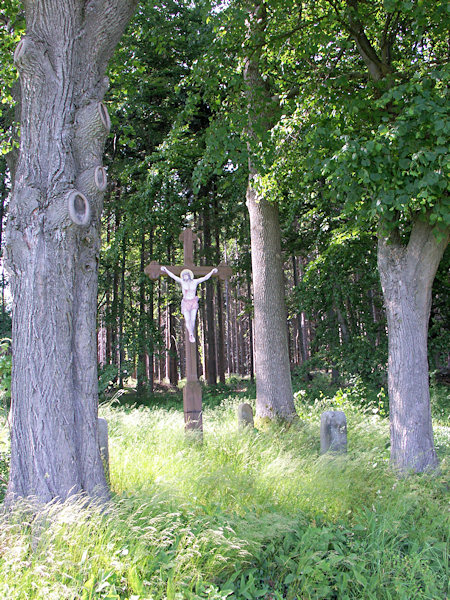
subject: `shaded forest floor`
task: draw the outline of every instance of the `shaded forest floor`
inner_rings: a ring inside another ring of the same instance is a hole
[[[81,502],[50,507],[46,518],[33,523],[24,511],[0,522],[0,598],[17,599],[74,600],[113,599],[117,600],[252,599],[441,599],[448,595],[448,476],[450,472],[450,432],[446,410],[447,388],[437,386],[433,391],[435,439],[441,462],[441,472],[435,477],[424,475],[398,480],[389,466],[389,433],[384,392],[369,389],[358,379],[345,389],[331,388],[325,378],[320,375],[311,382],[295,381],[295,395],[300,421],[286,430],[276,425],[264,431],[237,429],[236,408],[243,400],[254,404],[254,386],[236,379],[225,386],[204,390],[204,443],[184,437],[181,392],[165,390],[146,398],[127,393],[102,404],[99,413],[109,421],[112,501],[107,511],[82,509]],[[319,456],[320,413],[328,409],[345,410],[348,422],[348,455],[343,457]],[[6,426],[3,414],[0,425],[0,477],[7,478]]]

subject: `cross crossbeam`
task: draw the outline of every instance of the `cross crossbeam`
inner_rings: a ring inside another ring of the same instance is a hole
[[[182,270],[187,268],[191,270],[195,277],[207,275],[214,267],[212,266],[198,266],[194,265],[193,258],[194,243],[199,237],[189,228],[185,228],[179,236],[180,241],[183,242],[184,264],[172,266],[167,265],[162,265],[156,261],[152,261],[143,271],[152,279],[157,279],[162,275],[167,275],[160,270],[162,266],[166,266],[175,275],[180,276]],[[224,281],[232,275],[232,269],[224,263],[221,263],[217,266],[218,272],[213,275]]]

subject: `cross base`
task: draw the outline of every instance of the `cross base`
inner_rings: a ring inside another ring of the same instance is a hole
[[[203,428],[202,421],[202,394],[201,387],[198,381],[187,381],[183,390],[183,403],[184,407],[185,429],[186,431],[190,430],[199,431],[201,432]]]

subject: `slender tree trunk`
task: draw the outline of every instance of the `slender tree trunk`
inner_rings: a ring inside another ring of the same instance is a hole
[[[436,272],[449,238],[437,242],[430,225],[417,221],[413,226],[408,245],[404,247],[399,237],[393,234],[387,239],[380,231],[378,250],[378,265],[387,313],[389,347],[388,380],[390,407],[391,441],[391,462],[402,472],[409,470],[419,472],[437,467],[438,462],[434,447],[430,403],[427,346],[428,327],[431,305],[431,289]]]
[[[249,365],[249,369],[250,379],[252,383],[254,380],[254,351],[253,320],[250,312],[249,315]],[[247,294],[249,303],[252,303],[251,278],[251,275],[252,274],[248,273],[247,280]]]
[[[158,330],[162,332],[164,328],[163,326],[162,305],[162,287],[163,285],[167,286],[168,285],[167,281],[163,280],[160,278],[158,282]],[[158,377],[159,383],[163,382],[165,375],[164,369],[165,363],[163,360],[160,345],[158,345]]]
[[[143,225],[141,232],[140,262],[139,285],[139,316],[138,339],[138,354],[137,377],[137,389],[138,393],[142,393],[147,377],[146,357],[147,353],[147,340],[148,336],[147,327],[146,300],[146,280],[149,279],[145,276],[144,269],[147,263],[146,256],[146,236],[144,227]]]
[[[108,285],[106,292],[105,320],[106,332],[106,364],[108,365],[112,363],[112,335],[111,312],[111,293],[110,288]],[[107,224],[107,241],[108,247],[111,240],[110,215],[108,215]]]
[[[113,356],[112,364],[116,365],[119,369],[120,358],[119,347],[118,321],[119,297],[120,271],[120,266],[119,261],[115,261],[113,269],[113,292],[111,314],[111,336]],[[121,215],[120,209],[116,205],[115,212],[115,235],[117,236],[120,227]],[[120,201],[120,187],[116,187],[115,194],[116,201]]]
[[[214,287],[211,281],[205,287],[205,309],[206,317],[205,322],[206,328],[205,332],[206,342],[206,352],[207,374],[206,380],[209,385],[215,385],[217,381],[217,374],[215,348],[216,348],[215,337],[214,302]],[[210,209],[209,205],[205,205],[203,212],[203,235],[204,253],[206,264],[211,264],[213,259],[210,214]]]
[[[34,496],[40,503],[63,498],[79,493],[105,498],[109,495],[98,445],[97,416],[98,399],[96,326],[98,257],[100,244],[100,219],[106,175],[101,165],[104,142],[110,123],[105,107],[100,103],[107,86],[105,75],[107,63],[134,8],[135,2],[123,0],[85,2],[81,0],[24,2],[27,33],[16,48],[15,59],[20,74],[21,96],[21,143],[9,215],[7,250],[14,306],[13,317],[13,349],[11,461],[7,503],[12,504],[17,497]]]
[[[239,354],[238,333],[238,293],[237,291],[238,287],[238,283],[234,289],[233,306],[233,318],[232,325],[233,323],[232,332],[233,348],[233,352],[234,362],[233,360],[234,373],[239,374],[240,372],[240,358]]]
[[[217,370],[220,383],[225,383],[225,350],[224,319],[223,296],[222,282],[217,278],[216,306],[217,308]]]
[[[165,369],[168,381],[171,383],[171,366],[170,347],[171,341],[170,337],[171,327],[171,307],[170,300],[168,297],[165,317]],[[168,295],[170,292],[168,288]]]
[[[244,335],[242,303],[239,297],[240,292],[240,288],[238,286],[236,296],[236,332],[237,346],[238,362],[239,366],[238,371],[241,376],[245,376],[246,372],[245,365],[245,352]]]
[[[200,290],[199,297],[201,300],[201,305],[199,309],[200,318],[198,322],[200,333],[201,346],[202,352],[202,359],[199,372],[198,372],[199,376],[203,375],[205,381],[207,381],[208,373],[207,349],[206,330],[206,319],[205,296],[205,290],[203,285]]]
[[[217,370],[220,383],[225,383],[225,363],[224,340],[224,330],[223,307],[223,297],[222,282],[217,278],[216,307],[217,305]],[[217,264],[220,264],[220,253],[218,250],[217,255]],[[216,239],[216,243],[218,244],[218,239]]]
[[[119,317],[118,336],[118,346],[119,350],[118,354],[119,358],[119,382],[120,388],[123,388],[124,380],[125,345],[124,338],[125,299],[125,281],[126,259],[126,237],[124,236],[122,240],[122,248],[120,268],[120,301],[118,319]]]
[[[147,335],[150,328],[150,333],[147,345],[148,352],[147,357],[147,371],[148,387],[150,392],[153,393],[154,389],[154,346],[154,281],[150,280],[149,286],[148,303],[149,327],[147,327]],[[149,256],[153,256],[153,231],[150,229],[149,240]]]
[[[174,304],[171,300],[168,306],[168,321],[167,325],[168,333],[168,368],[167,372],[169,381],[172,386],[177,386],[178,382],[178,369],[176,337],[176,332],[174,312]]]
[[[231,323],[231,319],[230,300],[229,285],[227,281],[225,283],[225,298],[227,322],[226,333],[226,348],[227,368],[228,376],[230,376],[233,371],[232,366],[232,352]]]
[[[256,413],[258,417],[271,419],[278,418],[290,420],[295,416],[292,390],[288,347],[287,324],[284,291],[283,264],[281,252],[281,236],[279,220],[278,207],[256,192],[254,183],[258,176],[258,171],[252,158],[250,143],[249,176],[246,198],[250,222],[254,307],[255,337],[255,363],[257,394]],[[265,29],[267,25],[267,15],[264,2],[256,2],[248,14],[248,43],[252,50],[245,61],[244,72],[244,80],[247,88],[249,132],[252,138],[257,138],[256,130],[270,130],[274,119],[273,114],[276,110],[266,83],[261,75],[260,68],[261,52],[265,42]]]
[[[302,316],[301,312],[296,312],[296,320],[298,336],[299,362],[302,364],[307,360],[305,338],[303,327],[303,323]],[[292,255],[293,272],[294,286],[297,287],[299,283],[299,277],[296,257]]]
[[[169,381],[172,386],[176,386],[178,383],[178,363],[177,356],[176,333],[174,311],[175,306],[173,296],[174,291],[172,286],[168,284],[167,292],[166,331],[166,374]],[[169,265],[172,261],[174,252],[168,249],[167,254],[167,258]]]
[[[350,341],[350,337],[347,325],[344,317],[340,309],[336,306],[334,308],[334,312],[341,331],[342,341],[347,345]]]

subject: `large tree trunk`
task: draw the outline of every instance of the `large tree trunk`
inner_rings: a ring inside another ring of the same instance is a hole
[[[249,178],[246,197],[250,221],[254,306],[255,340],[255,367],[257,392],[256,413],[258,417],[271,419],[278,418],[290,420],[295,416],[291,380],[289,356],[281,241],[278,207],[256,192],[254,184],[258,176],[256,161],[252,159],[252,143],[249,143]],[[244,74],[248,104],[249,137],[254,141],[258,140],[258,131],[269,131],[274,123],[274,113],[276,109],[266,82],[262,77],[260,69],[261,52],[265,42],[265,31],[267,23],[267,15],[264,2],[255,2],[248,14],[248,55],[245,61]]]
[[[391,441],[391,462],[402,472],[409,470],[419,472],[436,467],[438,462],[434,448],[430,404],[427,346],[428,326],[431,304],[431,290],[436,271],[449,238],[437,241],[430,226],[417,220],[413,227],[408,245],[403,245],[399,237],[392,233],[388,239],[380,232],[378,250],[378,265],[387,314],[389,347],[388,380],[390,407]]]
[[[10,209],[7,249],[13,299],[13,350],[11,462],[7,501],[10,505],[16,498],[33,496],[41,503],[79,493],[106,498],[108,491],[98,447],[96,341],[97,270],[100,241],[100,220],[106,174],[101,165],[103,146],[110,124],[106,109],[101,103],[107,84],[104,76],[108,61],[133,11],[135,1],[29,0],[24,2],[28,32],[16,48],[15,59],[20,73],[21,95],[21,143]]]
[[[254,307],[255,361],[255,368],[257,392],[256,411],[258,417],[292,419],[295,415],[292,390],[288,347],[287,324],[284,291],[283,264],[281,257],[280,231],[277,207],[257,195],[253,187],[249,186],[247,193],[247,204],[250,216]]]

